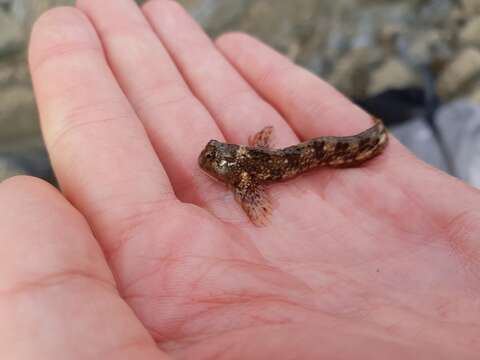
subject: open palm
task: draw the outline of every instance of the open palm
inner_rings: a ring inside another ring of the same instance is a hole
[[[0,185],[0,202],[10,210],[1,219],[0,238],[7,239],[8,259],[2,259],[2,285],[7,304],[1,306],[3,335],[15,321],[16,337],[2,336],[2,349],[18,357],[85,359],[92,358],[156,359],[169,356],[190,359],[336,358],[341,359],[474,358],[480,348],[476,340],[480,331],[480,192],[418,161],[393,138],[384,154],[360,168],[316,171],[297,179],[269,187],[274,209],[270,226],[254,227],[226,188],[203,174],[197,166],[198,153],[210,139],[246,144],[248,137],[268,124],[275,126],[275,147],[281,147],[321,135],[350,135],[371,126],[370,117],[326,84],[251,37],[229,33],[213,43],[174,1],[153,0],[140,10],[132,0],[79,0],[76,8],[53,9],[39,20],[32,35],[30,63],[41,116],[44,136],[64,195],[78,211],[53,189],[43,183],[22,177]],[[27,338],[21,348],[19,339]]]

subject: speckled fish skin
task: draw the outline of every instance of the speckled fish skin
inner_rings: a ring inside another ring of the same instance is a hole
[[[221,143],[215,140],[210,141],[199,156],[199,166],[210,175],[229,186],[233,191],[237,200],[247,213],[254,224],[259,225],[266,225],[271,212],[271,206],[262,186],[269,183],[291,179],[307,171],[320,167],[352,167],[360,165],[380,154],[388,143],[388,133],[381,120],[374,118],[374,126],[357,135],[344,137],[324,136],[282,149],[269,149],[272,127],[267,127],[253,137],[250,146]]]

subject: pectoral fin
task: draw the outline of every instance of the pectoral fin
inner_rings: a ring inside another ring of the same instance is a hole
[[[233,189],[236,201],[240,204],[252,222],[254,224],[258,226],[265,226],[269,224],[272,211],[271,203],[268,195],[263,186],[254,183],[254,182],[249,181],[247,182],[243,182]]]
[[[249,145],[253,147],[271,148],[273,135],[273,128],[272,126],[268,126],[249,138]]]

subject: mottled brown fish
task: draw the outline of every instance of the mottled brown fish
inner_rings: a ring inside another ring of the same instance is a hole
[[[235,198],[255,225],[261,226],[267,224],[272,210],[270,202],[263,185],[270,183],[290,179],[312,169],[319,167],[352,167],[357,166],[380,154],[388,143],[388,133],[381,120],[374,119],[375,123],[373,127],[357,135],[342,137],[324,136],[282,149],[270,149],[273,127],[266,127],[249,140],[249,146],[223,143],[215,140],[210,141],[200,155],[198,161],[200,167],[210,175],[229,186],[235,194]]]

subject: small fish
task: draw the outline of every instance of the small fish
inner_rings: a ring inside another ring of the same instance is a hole
[[[374,126],[359,134],[345,137],[324,136],[282,149],[271,149],[271,142],[273,131],[271,126],[265,128],[250,138],[249,146],[223,143],[212,139],[200,154],[198,161],[200,168],[216,179],[224,183],[233,191],[236,200],[242,207],[252,222],[258,226],[266,226],[273,210],[268,196],[265,190],[265,185],[274,182],[288,180],[317,167],[352,167],[357,166],[373,158],[381,153],[388,143],[388,133],[381,119],[374,119]]]

